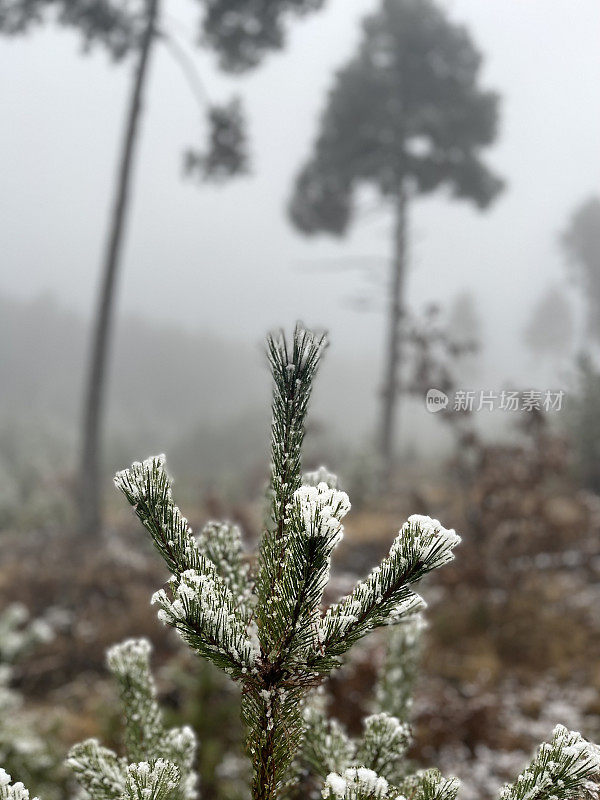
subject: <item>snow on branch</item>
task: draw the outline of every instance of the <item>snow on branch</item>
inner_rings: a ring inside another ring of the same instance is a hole
[[[24,786],[22,782],[11,783],[12,779],[10,775],[2,768],[0,768],[0,800],[29,800],[30,797],[29,792]],[[38,800],[38,798],[33,798],[33,800]]]
[[[529,766],[521,773],[513,784],[505,786],[500,794],[500,800],[573,800],[580,797],[591,777],[600,771],[600,752],[577,732],[567,730],[564,726],[558,725],[555,729],[551,741],[542,744]]]
[[[123,795],[125,790],[127,759],[119,757],[111,750],[102,746],[96,739],[89,739],[72,747],[67,760],[67,764],[73,772],[81,788],[94,800],[115,800]]]
[[[238,526],[227,522],[209,521],[196,538],[198,550],[210,560],[216,567],[218,574],[222,577],[234,598],[249,615],[252,596],[251,585],[249,577],[249,566],[245,558],[241,532]]]
[[[276,646],[278,633],[272,630],[270,624],[271,606],[277,593],[276,586],[284,556],[286,528],[288,510],[295,493],[301,486],[301,451],[304,438],[306,417],[313,383],[327,340],[325,334],[317,334],[297,324],[291,342],[287,341],[282,331],[267,338],[267,351],[273,382],[271,436],[270,506],[268,523],[261,541],[257,585],[258,600],[257,619],[260,640],[263,650],[268,653]]]
[[[107,653],[107,663],[110,670],[116,678],[119,686],[125,721],[125,736],[128,755],[133,761],[142,760],[147,756],[157,757],[157,750],[164,732],[162,716],[156,697],[156,687],[150,671],[149,661],[151,646],[147,639],[129,639],[109,649]]]
[[[372,770],[362,767],[353,767],[344,771],[343,775],[333,773],[328,776],[323,787],[322,796],[327,800],[387,800],[391,797],[389,784],[385,779],[379,776]]]
[[[392,627],[388,635],[386,652],[384,662],[380,670],[376,686],[374,708],[378,711],[388,711],[404,722],[408,721],[412,705],[413,688],[418,671],[421,649],[422,634],[426,626],[422,613],[417,613]]]
[[[341,724],[336,720],[327,716],[319,697],[305,709],[304,718],[306,726],[303,757],[317,775],[325,778],[332,773],[341,773],[350,766],[354,760],[356,747]]]
[[[313,383],[327,339],[324,334],[317,334],[298,325],[289,344],[282,331],[267,338],[267,350],[273,381],[271,440],[271,462],[272,522],[282,531],[286,508],[294,492],[300,485],[301,450],[304,438],[306,416]]]
[[[114,479],[115,486],[120,489],[134,509],[136,514],[149,533],[156,547],[164,559],[170,571],[177,576],[188,569],[204,570],[206,560],[199,549],[187,521],[173,501],[172,494],[172,483],[165,470],[165,455],[158,455],[141,462],[136,462],[128,469],[118,472]]]
[[[196,748],[195,734],[189,727],[166,729],[162,712],[157,701],[156,688],[149,664],[151,645],[146,639],[129,639],[108,649],[107,663],[118,684],[125,722],[125,757],[120,757],[111,750],[101,746],[97,740],[91,739],[71,748],[67,762],[80,785],[93,800],[127,800],[142,794],[144,799],[168,797],[172,800],[195,800],[197,777],[194,771]]]
[[[141,463],[137,461],[130,469],[117,473],[115,482],[129,500],[173,574],[167,591],[163,589],[154,594],[153,602],[160,607],[159,616],[164,623],[175,627],[183,639],[201,655],[236,677],[252,669],[257,653],[256,646],[247,636],[245,627],[251,611],[242,603],[247,590],[239,584],[246,576],[240,561],[238,534],[223,525],[216,530],[229,543],[230,553],[229,561],[222,554],[227,544],[214,541],[211,552],[218,560],[218,566],[200,548],[206,541],[207,532],[196,541],[186,520],[172,500],[171,482],[166,473],[164,456],[156,456]]]
[[[163,759],[158,759],[153,761],[136,763],[127,766],[125,789],[123,800],[170,800],[178,788],[180,779],[179,771],[175,765]]]
[[[391,781],[397,778],[406,753],[411,743],[411,734],[409,726],[397,718],[383,712],[367,717],[364,721],[364,730],[362,739],[356,754],[356,761],[375,771],[379,775]]]
[[[286,537],[281,566],[274,585],[271,609],[270,628],[273,654],[278,664],[285,665],[295,659],[304,668],[307,653],[317,645],[320,616],[319,609],[329,577],[332,551],[343,537],[343,526],[341,521],[351,508],[347,493],[330,488],[324,482],[316,486],[302,486],[295,492],[288,513]]]
[[[371,630],[386,624],[392,624],[415,612],[422,604],[421,598],[412,591],[410,586],[432,570],[445,564],[452,560],[454,547],[460,543],[460,537],[452,530],[445,529],[438,521],[425,516],[412,515],[401,529],[391,548],[388,556],[371,573],[365,581],[359,582],[350,595],[328,609],[321,623],[320,634],[321,647],[319,652],[315,652],[311,662],[316,670],[331,669],[332,659],[346,652],[352,644]]]
[[[339,480],[337,475],[329,471],[325,466],[322,465],[315,470],[306,472],[302,475],[302,484],[308,486],[317,486],[322,483],[325,483],[331,489],[339,489]]]
[[[172,579],[168,590],[162,589],[153,594],[152,603],[159,607],[158,615],[162,622],[175,628],[183,640],[200,655],[209,660],[236,679],[253,672],[259,652],[257,644],[248,634],[245,620],[239,610],[238,604],[226,584],[213,567],[212,571],[203,574],[194,570],[189,570],[181,574],[179,579]]]

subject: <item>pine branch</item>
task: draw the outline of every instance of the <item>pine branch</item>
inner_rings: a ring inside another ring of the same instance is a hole
[[[156,689],[149,662],[151,644],[145,639],[129,639],[109,649],[107,656],[107,663],[119,686],[125,724],[126,758],[120,758],[110,750],[100,746],[96,740],[89,740],[72,748],[67,762],[82,787],[93,800],[116,800],[127,796],[128,769],[131,765],[140,767],[141,771],[130,773],[145,779],[143,763],[157,764],[161,759],[170,766],[158,770],[152,779],[160,782],[175,769],[177,774],[177,787],[168,790],[170,800],[195,800],[197,778],[194,772],[196,741],[194,733],[189,727],[166,729],[156,695]],[[144,787],[149,791],[152,787],[148,785]],[[137,784],[132,784],[132,792]]]
[[[372,770],[389,781],[397,781],[402,775],[402,769],[406,753],[411,743],[411,735],[409,726],[398,719],[386,713],[381,713],[367,717],[364,721],[364,729],[363,736],[356,753],[356,762]]]
[[[302,714],[306,680],[299,676],[289,675],[284,667],[293,649],[299,621],[318,592],[318,587],[311,583],[312,574],[306,563],[322,563],[327,559],[320,542],[303,540],[289,528],[289,516],[294,497],[301,485],[301,448],[304,440],[305,420],[313,382],[327,337],[312,333],[297,325],[290,345],[282,333],[268,337],[267,349],[273,380],[271,443],[270,511],[268,524],[261,540],[258,562],[256,619],[261,651],[260,677],[262,688],[249,690],[244,697],[243,717],[248,725],[248,750],[254,766],[253,800],[273,800],[282,786],[302,738],[303,729]],[[284,607],[292,610],[292,618],[284,620],[282,614]]]
[[[456,800],[457,795],[460,788],[460,781],[455,778],[445,779],[437,769],[428,769],[430,770],[421,771],[403,781],[399,786],[400,792],[403,796],[409,797],[413,800]]]
[[[109,668],[118,681],[125,722],[125,741],[128,761],[133,762],[163,758],[176,765],[180,774],[180,787],[178,795],[183,800],[193,800],[197,795],[197,777],[194,771],[194,766],[197,743],[194,732],[188,727],[166,729],[157,699],[156,688],[149,661],[151,650],[150,642],[145,639],[131,639],[111,648],[106,655]]]
[[[179,787],[180,777],[179,771],[175,765],[163,759],[159,759],[148,762],[131,764],[127,767],[125,789],[122,800],[170,800],[176,793]]]
[[[252,609],[253,598],[251,583],[249,577],[249,566],[244,556],[244,551],[241,533],[239,527],[228,522],[209,521],[196,538],[198,550],[215,565],[218,573],[224,580],[235,600],[249,617]]]
[[[304,729],[302,714],[305,698],[305,690],[301,687],[287,687],[280,685],[271,689],[249,690],[242,696],[242,719],[248,730],[246,745],[247,751],[253,763],[254,771],[252,785],[252,800],[271,800],[277,797],[285,784],[297,750],[302,740]]]
[[[418,581],[430,571],[447,563],[453,558],[452,549],[461,541],[453,530],[447,530],[436,520],[418,515],[412,515],[402,528],[392,546],[388,557],[372,571],[368,578],[358,584],[350,595],[328,609],[322,621],[320,631],[321,648],[309,658],[309,666],[319,672],[328,672],[335,666],[337,658],[344,653],[358,640],[371,630],[386,624],[393,624],[413,613],[422,605],[421,599],[411,590],[410,585]]]
[[[164,468],[164,455],[133,464],[130,469],[117,473],[115,483],[125,495],[173,574],[168,589],[155,593],[152,601],[160,607],[159,616],[162,621],[176,628],[183,639],[202,656],[210,660],[236,678],[253,669],[258,649],[246,634],[246,624],[251,611],[242,604],[240,596],[233,597],[230,587],[232,578],[231,567],[221,558],[218,567],[202,552],[187,522],[173,501],[170,481]],[[216,546],[213,551],[219,558],[222,548]],[[242,580],[241,568],[237,568],[237,577]]]
[[[332,773],[343,773],[355,760],[355,746],[341,724],[337,720],[328,718],[323,707],[322,698],[318,697],[307,707],[304,717],[306,727],[303,751],[303,759],[312,769],[316,775],[325,778]]]
[[[10,775],[2,768],[0,768],[0,800],[29,800],[30,797],[29,792],[24,786],[22,782],[11,783],[12,779]],[[39,798],[32,798],[32,800],[39,800]]]
[[[160,750],[164,758],[174,764],[178,768],[180,775],[179,790],[176,795],[184,800],[194,800],[198,795],[197,785],[198,777],[195,771],[195,765],[197,746],[196,735],[189,726],[171,728],[166,731],[160,745]]]
[[[126,778],[127,760],[119,757],[110,749],[102,747],[96,739],[89,739],[72,747],[67,758],[67,765],[74,773],[78,783],[93,800],[117,800],[122,797],[125,790]]]
[[[302,477],[302,485],[307,486],[312,486],[316,487],[323,482],[330,489],[339,489],[339,480],[337,475],[331,472],[323,464],[320,467],[312,471],[305,472]]]
[[[117,473],[114,480],[116,487],[121,490],[134,509],[136,514],[150,535],[155,546],[165,561],[170,572],[177,576],[188,570],[204,571],[205,560],[193,536],[187,520],[173,502],[172,493],[172,483],[165,470],[165,455],[159,455],[142,462],[135,462],[130,468]]]
[[[372,770],[362,767],[353,767],[344,771],[342,775],[333,773],[328,776],[323,787],[322,796],[326,800],[391,800],[398,796],[396,790],[389,785],[387,781]]]
[[[257,586],[258,600],[257,619],[261,644],[264,653],[269,654],[275,645],[277,637],[271,629],[270,618],[276,583],[281,573],[286,543],[286,519],[294,494],[301,486],[301,450],[304,438],[305,420],[313,382],[326,341],[325,335],[317,335],[297,325],[290,346],[282,333],[268,337],[267,349],[273,380],[271,440],[270,519],[261,542]]]
[[[287,508],[293,494],[300,485],[301,450],[305,431],[305,419],[312,390],[312,386],[327,339],[324,334],[316,334],[297,324],[290,348],[283,333],[267,337],[267,349],[273,380],[271,447],[271,487],[272,497],[271,518],[279,539],[283,535]]]
[[[165,733],[162,716],[156,697],[156,687],[150,671],[149,660],[151,648],[150,643],[143,639],[130,639],[109,649],[107,653],[107,666],[117,679],[125,721],[125,744],[129,761],[135,762],[159,757],[161,741]]]
[[[19,602],[13,602],[4,608],[0,614],[0,664],[13,664],[38,644],[50,641],[54,634],[49,624],[43,619],[39,618],[31,620],[28,609]]]
[[[414,776],[399,786],[394,786],[373,770],[362,767],[353,767],[346,770],[343,774],[333,773],[328,776],[324,785],[322,795],[325,800],[399,800],[404,797],[413,800],[455,800],[461,784],[455,779],[444,779],[437,770],[429,770]]]
[[[271,607],[270,630],[274,645],[271,659],[276,670],[287,667],[294,661],[299,669],[304,669],[307,652],[318,646],[320,616],[319,609],[329,577],[332,551],[344,535],[341,520],[351,508],[347,494],[330,488],[324,482],[315,487],[302,485],[295,493],[289,512],[288,529],[282,567],[275,585]]]
[[[374,707],[377,712],[387,711],[404,722],[408,722],[412,705],[412,694],[421,654],[421,638],[426,625],[422,614],[416,614],[391,628],[388,633],[385,659],[379,674],[376,686]]]
[[[183,640],[201,656],[211,661],[236,680],[254,673],[259,652],[258,646],[247,634],[245,618],[240,613],[238,604],[223,579],[218,574],[215,567],[207,559],[203,559],[203,571],[189,570],[171,580],[169,590],[161,589],[153,595],[152,603],[159,606],[158,617],[165,623],[175,628]]]
[[[600,771],[600,753],[577,732],[569,731],[561,725],[555,728],[551,742],[543,743],[532,761],[525,771],[521,773],[513,784],[505,786],[500,794],[500,800],[574,800],[579,797],[593,775]]]

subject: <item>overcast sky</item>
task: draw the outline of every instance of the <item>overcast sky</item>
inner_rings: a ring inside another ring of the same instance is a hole
[[[259,70],[237,81],[220,77],[210,56],[193,51],[211,99],[217,101],[239,90],[249,113],[253,176],[219,189],[181,180],[181,152],[201,136],[201,116],[177,65],[160,45],[152,63],[119,298],[119,312],[134,311],[231,336],[259,340],[267,327],[300,319],[330,327],[337,352],[377,353],[383,337],[383,316],[355,311],[345,301],[371,287],[359,271],[318,271],[324,260],[339,263],[356,255],[380,258],[389,255],[389,225],[385,216],[374,216],[357,227],[346,240],[302,239],[288,224],[283,209],[295,171],[308,152],[332,72],[351,54],[359,38],[358,20],[377,5],[376,0],[329,0],[324,11],[291,25],[287,50],[270,55]],[[509,181],[508,191],[486,215],[439,195],[417,203],[411,211],[412,260],[408,296],[415,310],[432,300],[444,303],[464,289],[472,290],[485,313],[488,353],[508,372],[532,303],[546,285],[561,279],[565,272],[555,237],[575,205],[600,188],[600,3],[596,0],[443,0],[455,20],[465,21],[486,57],[482,83],[503,95],[501,135],[488,160]],[[111,66],[101,51],[82,57],[76,34],[49,29],[21,39],[0,41],[0,175],[0,213],[1,291],[24,298],[48,290],[65,304],[89,315],[94,297],[131,65]],[[168,2],[166,25],[185,40],[195,3]]]

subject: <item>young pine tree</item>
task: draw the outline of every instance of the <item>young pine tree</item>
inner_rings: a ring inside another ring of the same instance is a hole
[[[453,22],[441,4],[431,0],[381,0],[377,9],[364,20],[359,49],[336,75],[325,104],[312,152],[297,175],[289,207],[291,222],[307,236],[322,233],[344,236],[360,214],[360,191],[367,186],[390,208],[393,217],[392,254],[388,284],[388,309],[379,440],[379,449],[386,482],[390,476],[394,461],[399,399],[401,395],[409,247],[408,215],[412,201],[445,186],[454,198],[473,202],[480,210],[488,207],[503,188],[503,182],[485,163],[482,152],[496,140],[499,115],[499,95],[482,87],[480,80],[482,57],[465,26]]]
[[[162,455],[137,464],[117,475],[115,484],[122,490],[172,573],[168,586],[153,595],[160,620],[173,627],[193,650],[222,669],[242,688],[242,717],[247,729],[246,749],[254,770],[250,789],[252,800],[283,800],[291,797],[308,771],[318,782],[322,798],[333,800],[456,800],[459,781],[442,777],[437,770],[416,771],[405,757],[411,739],[408,719],[419,622],[414,614],[423,604],[413,587],[424,575],[450,561],[460,537],[429,517],[413,515],[401,528],[386,558],[350,594],[326,609],[321,608],[332,555],[343,534],[342,520],[351,507],[347,495],[338,489],[335,477],[323,470],[302,476],[300,458],[311,387],[327,340],[298,326],[290,343],[281,334],[268,339],[268,352],[273,378],[271,469],[268,512],[255,570],[249,571],[237,527],[211,522],[196,539],[174,502]],[[74,748],[68,761],[91,800],[193,800],[196,791],[192,769],[195,741],[190,729],[165,730],[148,669],[148,644],[131,640],[109,651],[108,663],[119,682],[126,715],[126,757],[120,757],[91,740]],[[372,710],[359,740],[350,739],[340,724],[326,717],[318,689],[352,646],[374,629],[391,625],[396,627]],[[559,727],[517,781],[503,790],[500,800],[576,800],[600,765],[595,749],[578,735]],[[25,788],[0,770],[0,800],[28,800]]]

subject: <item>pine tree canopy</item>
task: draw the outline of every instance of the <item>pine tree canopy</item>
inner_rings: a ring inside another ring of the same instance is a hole
[[[122,58],[139,45],[143,30],[146,16],[146,4],[142,2],[117,3],[112,0],[91,0],[91,2],[81,2],[77,0],[0,0],[0,33],[12,36],[28,33],[34,27],[44,24],[49,20],[67,28],[75,28],[82,36],[86,48],[96,43],[102,44],[116,60]]]
[[[285,24],[290,15],[302,15],[321,8],[325,0],[262,0],[258,2],[243,0],[194,0],[201,16],[198,23],[201,40],[217,53],[222,69],[237,72],[255,67],[268,51],[282,48],[285,42]],[[138,45],[147,14],[147,0],[129,0],[122,2],[115,0],[0,0],[0,32],[10,35],[21,34],[48,20],[79,30],[88,46],[97,42],[106,46],[114,58],[121,58]]]
[[[302,231],[309,234],[321,231],[342,235],[352,220],[354,194],[361,184],[369,184],[385,197],[396,196],[400,182],[407,181],[417,192],[428,193],[445,184],[456,197],[471,200],[482,209],[491,203],[504,184],[481,160],[480,150],[494,141],[497,131],[499,96],[478,86],[481,57],[464,26],[455,24],[430,0],[383,0],[379,11],[365,20],[359,52],[337,74],[329,94],[312,155],[299,173],[290,206],[291,221]]]

